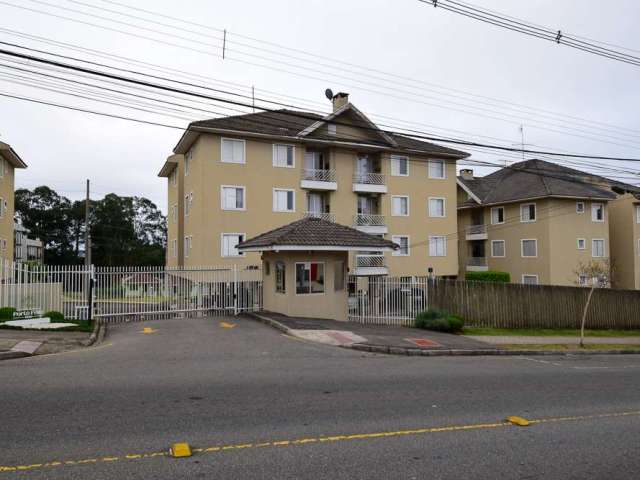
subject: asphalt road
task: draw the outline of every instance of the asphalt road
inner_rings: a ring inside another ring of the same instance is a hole
[[[210,319],[165,320],[112,327],[104,344],[92,349],[0,362],[0,478],[129,479],[223,478],[228,479],[403,479],[416,478],[441,479],[627,479],[640,477],[640,358],[631,355],[604,357],[399,357],[369,354],[295,340],[250,319]],[[189,442],[197,451],[191,458],[171,459],[164,453],[173,442]],[[526,428],[502,422],[509,414],[539,421]],[[222,321],[235,324],[234,328],[222,328]],[[153,333],[141,333],[151,326]]]

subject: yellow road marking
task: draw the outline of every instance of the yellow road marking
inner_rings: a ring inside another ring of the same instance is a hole
[[[287,440],[281,440],[258,443],[249,443],[204,447],[192,449],[192,453],[210,453],[272,447],[276,448],[317,443],[326,443],[420,435],[437,433],[504,428],[513,426],[513,424],[507,421],[502,422],[447,426],[380,432],[325,436]],[[33,464],[9,466],[0,466],[0,473],[50,468],[54,467],[124,461],[130,461],[169,456],[167,452],[156,452],[152,453],[132,453],[119,456],[110,456],[77,460],[55,461]],[[640,416],[640,410],[634,411],[607,413],[599,414],[556,417],[528,420],[531,425],[539,424],[569,422],[621,417]]]
[[[142,333],[147,334],[155,333],[157,331],[150,327],[144,327]]]
[[[508,416],[506,420],[511,423],[518,426],[528,426],[531,424],[528,420],[518,416]]]
[[[224,322],[220,322],[220,327],[227,329],[231,329],[235,327],[236,325],[232,323]]]

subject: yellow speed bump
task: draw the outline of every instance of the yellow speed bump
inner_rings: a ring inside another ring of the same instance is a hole
[[[505,420],[515,425],[520,426],[527,426],[531,425],[529,421],[521,417],[517,416],[510,416]]]
[[[235,327],[235,324],[226,322],[220,322],[220,327],[227,329],[231,329]]]
[[[147,334],[155,333],[157,331],[152,328],[148,327],[144,327],[142,333]]]
[[[175,458],[191,457],[192,453],[189,443],[174,443],[170,448],[170,455]]]

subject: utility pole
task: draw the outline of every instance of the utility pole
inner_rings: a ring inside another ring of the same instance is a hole
[[[84,240],[85,246],[85,267],[89,268],[91,265],[91,240],[89,220],[89,214],[90,210],[89,206],[90,198],[90,182],[88,178],[86,181],[86,189],[85,212],[85,236]]]

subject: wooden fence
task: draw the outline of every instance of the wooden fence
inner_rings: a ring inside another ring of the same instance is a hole
[[[579,328],[589,289],[577,287],[530,285],[504,283],[470,282],[437,280],[429,282],[428,295],[429,307],[444,309],[451,313],[462,316],[468,326],[504,328]],[[640,329],[640,291],[626,290],[598,289],[593,294],[586,322],[587,328],[611,329]]]

